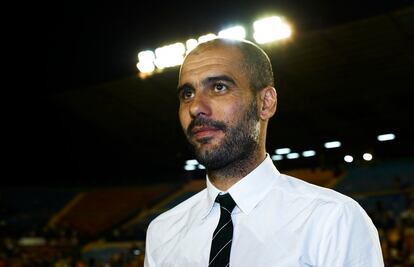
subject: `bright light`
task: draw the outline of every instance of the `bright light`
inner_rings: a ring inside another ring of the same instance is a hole
[[[353,157],[349,155],[345,155],[347,156],[344,156],[344,161],[348,163],[354,162],[353,161]]]
[[[218,37],[214,34],[212,33],[208,33],[210,34],[203,35],[198,38],[198,42],[199,44],[202,43],[212,40]]]
[[[284,19],[277,16],[274,16],[255,21],[252,28],[247,29],[240,25],[238,25],[221,30],[219,33],[209,33],[196,38],[187,40],[185,44],[181,43],[177,43],[157,48],[153,51],[147,50],[139,53],[137,67],[139,71],[139,76],[143,79],[151,75],[154,71],[159,72],[166,68],[177,66],[183,64],[184,56],[189,54],[197,45],[217,38],[217,37],[240,40],[253,38],[258,44],[263,44],[290,37],[292,33],[291,27]],[[253,36],[249,35],[253,32]]]
[[[153,52],[149,50],[147,50],[139,53],[138,54],[138,59],[139,61],[136,66],[141,73],[149,73],[154,71],[155,69],[154,63],[153,63],[155,59],[155,56]]]
[[[254,22],[253,26],[255,31],[253,36],[257,43],[262,44],[267,43],[278,40],[287,38],[292,34],[291,29],[289,25],[282,21],[281,17],[275,16],[263,19]]]
[[[350,163],[353,161],[354,161],[354,157],[350,156],[351,155],[347,155],[344,157],[344,161]]]
[[[327,142],[324,144],[325,148],[329,149],[332,148],[336,148],[341,146],[341,142],[337,141],[333,141],[331,142]]]
[[[316,155],[316,152],[313,150],[310,150],[302,152],[303,157],[311,157]]]
[[[363,155],[363,159],[367,161],[373,160],[371,159],[373,158],[372,154],[368,153],[364,153]]]
[[[299,154],[297,153],[290,153],[285,156],[289,159],[294,159],[299,158]]]
[[[391,134],[387,134],[379,135],[377,137],[378,141],[385,141],[394,140],[395,138],[395,134],[389,133]]]
[[[138,70],[142,73],[150,73],[154,71],[155,69],[155,67],[153,63],[151,62],[140,62],[142,61],[138,62],[136,66],[137,66]]]
[[[196,166],[194,165],[185,165],[184,168],[186,171],[191,171],[196,169]]]
[[[186,163],[186,165],[191,165],[195,166],[199,164],[197,160],[195,159],[190,159],[192,160],[187,160]]]
[[[198,164],[198,168],[201,169],[205,169],[205,166],[201,164]]]
[[[153,62],[155,60],[155,56],[154,52],[150,51],[151,50],[147,50],[145,51],[141,51],[138,55],[138,60],[142,62]]]
[[[190,39],[186,41],[186,47],[187,49],[186,54],[187,54],[191,51],[196,47],[197,47],[198,43],[199,42],[195,39]]]
[[[275,153],[280,155],[287,154],[291,152],[291,149],[289,148],[279,148],[281,149],[277,149],[276,148]]]
[[[179,65],[181,65],[184,59],[185,49],[185,48],[184,44],[180,43],[177,43],[173,44],[158,48],[155,51],[156,58],[155,60],[155,64],[158,68],[162,69],[167,67],[171,67]]]
[[[222,38],[234,39],[238,40],[245,39],[246,35],[246,33],[245,29],[241,26],[237,26],[233,27],[226,29],[223,30],[218,33],[218,36]]]
[[[272,155],[271,158],[273,161],[278,161],[283,159],[283,156],[281,155]]]

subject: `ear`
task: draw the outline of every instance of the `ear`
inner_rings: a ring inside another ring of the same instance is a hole
[[[262,120],[267,120],[271,118],[275,113],[276,112],[277,100],[277,94],[275,88],[270,86],[268,86],[264,88],[259,92],[260,101],[260,105],[259,115]]]

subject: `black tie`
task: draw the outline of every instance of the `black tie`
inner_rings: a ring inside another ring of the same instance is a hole
[[[216,267],[225,267],[229,266],[231,245],[232,241],[233,233],[233,225],[231,217],[231,213],[235,206],[236,205],[229,193],[222,195],[217,195],[216,202],[220,203],[220,219],[218,224],[213,234],[212,241],[211,249],[210,253],[209,266]]]

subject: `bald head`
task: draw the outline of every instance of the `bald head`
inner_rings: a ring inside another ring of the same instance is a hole
[[[188,57],[195,56],[208,50],[212,50],[220,48],[224,48],[237,49],[241,55],[241,68],[247,76],[250,82],[251,89],[255,92],[268,86],[274,87],[274,80],[271,62],[266,53],[259,47],[251,42],[244,40],[234,40],[217,38],[199,45],[186,56]]]

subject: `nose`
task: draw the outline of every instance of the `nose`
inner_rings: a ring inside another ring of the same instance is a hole
[[[201,93],[200,93],[195,96],[190,104],[190,115],[193,119],[194,118],[201,115],[209,117],[210,116],[212,112],[210,102],[208,98],[208,97]]]

